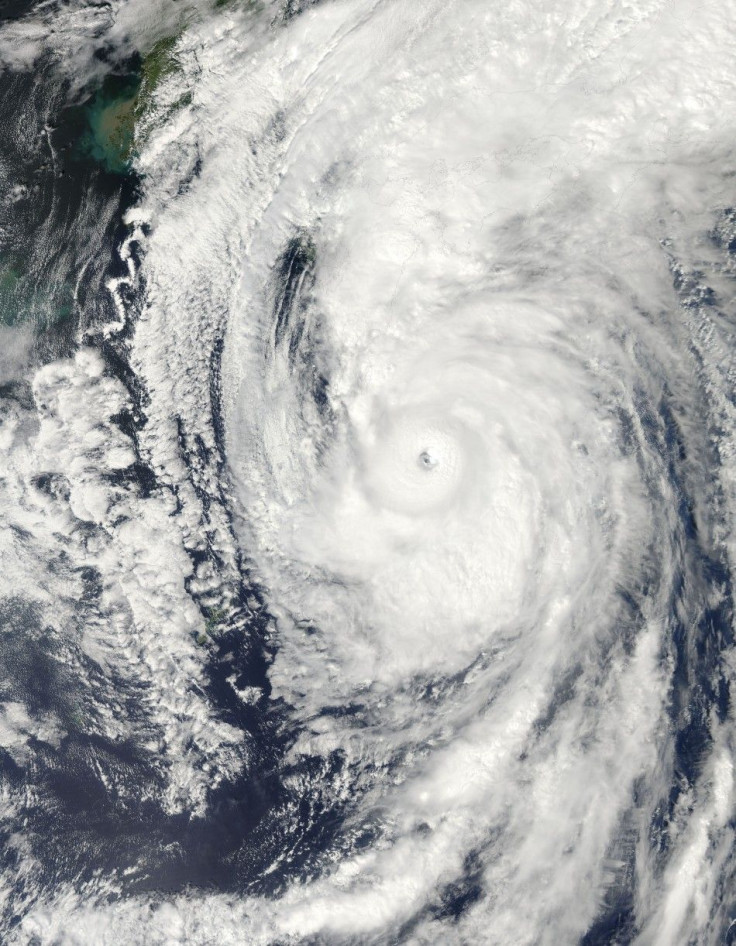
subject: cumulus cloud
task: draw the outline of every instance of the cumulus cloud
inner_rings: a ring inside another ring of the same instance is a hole
[[[722,918],[715,890],[728,868],[730,841],[722,842],[733,792],[726,726],[709,699],[710,757],[689,776],[677,776],[678,733],[689,724],[677,691],[695,692],[687,640],[728,593],[707,562],[730,563],[732,487],[725,316],[706,317],[683,303],[683,271],[709,268],[727,285],[723,250],[708,248],[727,203],[732,73],[727,47],[733,17],[724,4],[643,4],[614,16],[596,0],[573,4],[381,3],[352,0],[313,8],[284,28],[234,10],[193,24],[180,42],[198,71],[190,105],[152,136],[138,162],[148,186],[136,218],[151,223],[145,250],[147,305],[133,341],[132,362],[151,395],[144,446],[162,482],[182,483],[180,430],[226,458],[225,483],[242,553],[266,591],[277,651],[269,678],[300,730],[289,761],[338,753],[344,761],[350,832],[372,827],[369,843],[315,853],[315,876],[273,898],[179,897],[153,920],[141,900],[104,908],[77,893],[25,923],[43,943],[71,933],[72,917],[99,940],[206,942],[213,922],[226,942],[268,943],[326,936],[337,942],[387,942],[403,928],[410,942],[574,943],[603,918],[624,915],[631,941],[705,943]],[[126,530],[138,561],[148,539],[131,523]],[[131,599],[148,620],[147,576]],[[703,667],[706,691],[728,666]],[[718,457],[702,461],[716,437]]]

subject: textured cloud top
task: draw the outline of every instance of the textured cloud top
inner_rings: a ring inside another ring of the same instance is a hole
[[[72,358],[37,369],[33,387],[41,425],[28,442],[64,467],[75,517],[103,526],[107,539],[94,548],[121,631],[131,614],[141,664],[119,668],[155,694],[147,723],[159,734],[166,813],[228,824],[214,792],[246,775],[268,829],[248,831],[222,857],[218,883],[128,885],[122,872],[62,880],[33,895],[9,941],[49,943],[448,944],[712,944],[729,941],[733,871],[732,567],[734,502],[733,313],[736,225],[733,207],[734,13],[723,3],[482,2],[341,0],[297,6],[238,4],[188,6],[146,128],[131,159],[141,190],[127,214],[126,273],[109,282],[117,315]],[[281,741],[271,756],[259,748],[264,730],[241,731],[218,703],[206,677],[221,656],[193,644],[207,593],[221,604],[239,580],[252,589],[249,624],[268,654],[264,690],[230,687],[246,703],[257,703]],[[112,500],[105,472],[131,465],[130,444],[107,423],[136,384],[145,394],[135,445],[161,491]],[[20,68],[40,39],[16,24],[0,35],[7,60]],[[125,384],[104,377],[98,339],[124,339]],[[17,706],[0,725],[12,755],[32,723]],[[123,3],[110,11],[112,36],[143,13]],[[86,14],[72,6],[56,14],[65,25]],[[115,648],[101,629],[95,647]]]

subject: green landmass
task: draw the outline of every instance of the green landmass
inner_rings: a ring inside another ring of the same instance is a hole
[[[215,9],[217,9],[239,5],[254,11],[259,11],[263,9],[264,5],[260,0],[215,0]]]
[[[115,173],[125,173],[129,170],[130,162],[145,136],[142,126],[152,110],[155,93],[162,80],[181,69],[174,50],[180,34],[160,39],[143,58],[138,72],[124,77],[108,76],[101,87],[87,106],[89,131],[82,141],[82,148],[109,171]],[[173,111],[190,103],[191,97],[187,92],[161,117],[165,119]]]
[[[218,607],[214,607],[208,610],[205,632],[212,637],[219,627],[227,618],[227,612],[222,608]]]
[[[153,95],[158,85],[163,78],[178,71],[180,67],[174,51],[180,34],[159,40],[144,58],[141,67],[140,85],[133,105],[134,121],[142,118],[151,106]]]

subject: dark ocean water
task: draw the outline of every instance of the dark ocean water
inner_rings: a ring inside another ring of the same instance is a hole
[[[226,96],[197,99],[189,158],[170,158],[182,182],[174,189],[153,158],[138,159],[111,123],[145,86],[151,50],[101,32],[86,78],[61,67],[52,43],[27,64],[0,73],[0,419],[14,437],[1,468],[5,574],[0,602],[0,780],[3,792],[1,941],[11,943],[162,942],[149,917],[168,903],[190,918],[170,942],[216,942],[221,895],[229,939],[257,943],[511,943],[500,917],[506,896],[541,897],[534,873],[550,856],[543,837],[527,851],[515,825],[530,819],[556,772],[537,774],[567,753],[591,784],[626,783],[595,861],[595,906],[574,921],[574,895],[517,942],[578,942],[583,946],[663,942],[651,930],[687,836],[709,803],[715,757],[731,757],[733,615],[728,539],[727,412],[736,402],[728,382],[714,394],[709,356],[692,341],[671,357],[658,352],[687,324],[713,323],[730,345],[736,316],[729,293],[736,264],[736,217],[724,203],[709,208],[707,265],[694,266],[662,241],[671,274],[672,307],[664,316],[655,304],[641,315],[629,373],[617,408],[598,377],[595,397],[604,407],[616,458],[638,476],[632,516],[654,523],[611,552],[611,592],[601,578],[601,627],[587,635],[561,634],[540,702],[531,699],[523,749],[510,748],[505,787],[457,791],[439,814],[425,798],[443,798],[445,776],[432,775],[435,756],[454,747],[502,744],[496,729],[471,736],[473,721],[513,718],[511,693],[534,689],[532,617],[466,653],[464,641],[439,638],[399,659],[385,649],[373,672],[364,642],[381,631],[382,586],[360,626],[361,602],[320,609],[301,587],[321,581],[342,603],[361,583],[354,546],[331,575],[335,524],[256,531],[274,508],[294,509],[289,488],[341,509],[337,496],[288,482],[278,438],[250,451],[272,409],[244,380],[247,417],[256,417],[233,458],[232,342],[226,318],[217,329],[219,275],[200,299],[185,251],[199,231],[187,212],[171,225],[165,213],[210,186],[214,207],[250,200],[278,236],[231,242],[254,269],[232,277],[231,295],[253,293],[241,308],[269,341],[255,345],[269,392],[293,386],[298,419],[282,440],[314,434],[316,465],[331,463],[349,408],[340,403],[339,331],[313,315],[325,276],[340,254],[319,229],[299,221],[299,186],[258,203],[262,180],[289,181],[300,104],[279,112],[249,141],[253,193],[214,191],[207,162],[231,141],[205,109]],[[709,833],[697,923],[681,925],[672,946],[734,942],[733,809]],[[436,542],[437,579],[424,586],[409,567],[412,532],[366,556],[365,574],[385,575],[395,554],[409,613],[436,592],[440,616],[465,613],[464,590],[450,566],[454,545],[433,535],[416,553],[420,571],[430,542]],[[663,696],[641,761],[619,771],[604,751],[607,714],[621,717],[647,687]],[[320,40],[317,5],[289,3],[269,15],[274,47],[289,29],[310,57]],[[455,852],[417,854],[410,868],[381,868],[385,852],[429,840],[460,811]],[[328,171],[305,174],[305,181],[331,209],[332,186],[352,186],[350,160],[319,155]],[[631,668],[654,621],[660,629],[651,679],[615,690],[617,667]],[[165,252],[147,268],[147,241],[158,227],[180,234],[169,258],[184,287],[178,295],[163,279]],[[290,572],[271,547],[292,533],[314,543],[314,565]],[[159,391],[190,370],[194,395],[162,422]],[[422,892],[402,905],[361,905],[371,890],[396,889],[409,872]],[[137,333],[160,306],[173,332],[156,350]],[[425,329],[405,329],[398,315],[384,336],[400,338],[391,371]],[[11,25],[37,15],[33,4],[0,0],[0,22]],[[196,58],[217,44],[198,20],[204,36],[192,57],[198,90],[215,81]],[[587,825],[586,788],[575,782],[566,799]],[[519,426],[503,443],[533,435],[521,384]],[[560,830],[560,858],[584,846],[575,829]],[[328,887],[333,870],[353,863],[359,882]],[[543,488],[537,517],[567,523]],[[238,492],[240,460],[267,470]],[[659,356],[683,375],[652,379]],[[538,252],[519,224],[518,256]],[[135,212],[163,192],[152,216],[136,223]],[[588,594],[582,570],[571,578],[571,596]],[[576,497],[579,524],[599,500]],[[349,888],[354,899],[339,923],[336,902]],[[355,547],[370,548],[379,509]],[[445,349],[461,365],[465,350],[450,338]],[[582,445],[592,408],[575,418]],[[570,624],[595,623],[595,602]],[[166,120],[192,104],[179,92]],[[381,381],[388,415],[394,375]],[[158,547],[173,520],[182,536]],[[575,821],[560,796],[560,826]],[[557,394],[552,391],[533,402],[529,417]],[[527,267],[529,297],[542,277]],[[482,338],[466,372],[479,371]],[[217,244],[202,256],[237,255]],[[163,576],[148,596],[145,575]],[[540,588],[547,579],[543,561],[534,574]],[[569,525],[572,545],[588,536]],[[460,381],[451,396],[471,400]]]
[[[2,927],[7,931],[19,924],[25,904],[68,883],[84,885],[101,872],[122,875],[120,894],[152,893],[161,896],[194,887],[225,892],[275,894],[289,878],[310,876],[310,862],[338,842],[343,813],[330,799],[329,785],[345,771],[341,756],[285,767],[282,757],[293,739],[286,711],[277,703],[268,706],[268,666],[273,652],[264,635],[268,614],[250,621],[245,635],[236,610],[233,630],[221,626],[204,668],[204,695],[216,715],[247,735],[254,759],[250,772],[213,790],[203,817],[184,810],[168,816],[156,798],[165,778],[157,759],[134,742],[108,738],[89,725],[99,706],[114,702],[127,718],[147,725],[136,681],[106,672],[74,644],[75,628],[64,622],[45,626],[19,590],[2,604],[3,645],[0,666],[4,699],[23,703],[32,719],[50,714],[62,721],[66,731],[56,747],[32,742],[28,764],[20,765],[2,751],[2,778],[12,791],[31,794],[23,812],[23,830],[35,865],[29,877],[14,846],[4,844],[3,870],[11,882],[12,896],[6,901]],[[19,195],[2,207],[2,257],[4,271],[13,273],[2,299],[4,325],[30,328],[32,366],[72,355],[83,341],[102,354],[106,372],[124,385],[131,402],[113,420],[132,441],[146,424],[146,396],[127,361],[127,331],[111,342],[98,331],[116,315],[106,281],[126,274],[118,250],[128,231],[123,216],[140,198],[140,178],[128,164],[111,167],[106,153],[88,144],[95,104],[101,94],[111,100],[135,83],[142,59],[115,60],[115,50],[100,49],[99,57],[111,67],[106,79],[73,88],[43,56],[28,69],[3,72],[0,122],[5,130],[0,157],[5,189]],[[73,618],[82,625],[98,607],[101,574],[89,566],[78,574],[83,590]],[[118,477],[122,484],[144,495],[161,488],[154,472],[140,457]],[[2,388],[2,399],[30,411],[34,406],[27,382],[28,362]],[[65,493],[64,479],[51,472],[36,477],[35,488],[55,498]],[[260,705],[243,705],[225,679],[234,675],[237,688],[258,687],[264,694]],[[0,11],[2,19],[12,20],[32,13],[33,3],[5,3]],[[245,571],[238,591],[242,605],[260,595]],[[291,854],[281,870],[263,875],[287,846]],[[127,301],[134,311],[143,288],[131,289]],[[5,822],[5,839],[20,830],[17,821]]]

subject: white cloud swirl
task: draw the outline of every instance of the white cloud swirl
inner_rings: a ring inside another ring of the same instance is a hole
[[[132,943],[166,941],[204,943],[216,922],[224,942],[574,943],[629,896],[627,943],[711,942],[725,923],[715,890],[732,857],[730,723],[709,712],[710,751],[672,809],[660,818],[677,778],[675,718],[682,640],[729,591],[707,575],[704,559],[729,563],[732,507],[732,429],[721,423],[721,465],[705,460],[725,395],[718,326],[685,315],[673,284],[672,261],[704,272],[712,261],[705,240],[729,198],[725,103],[733,100],[733,65],[725,63],[733,16],[725,5],[651,3],[614,12],[596,0],[575,3],[351,2],[320,5],[279,30],[232,11],[193,26],[181,41],[197,65],[192,107],[152,139],[140,161],[149,189],[137,218],[153,226],[145,260],[150,304],[136,332],[134,362],[151,390],[149,446],[157,470],[174,465],[174,413],[212,447],[210,365],[219,340],[228,488],[242,548],[267,593],[277,651],[269,677],[300,728],[289,760],[340,755],[344,782],[333,789],[348,811],[342,837],[369,837],[366,843],[330,847],[311,876],[274,897],[179,897],[154,921],[135,900],[105,912],[74,902],[54,919],[38,914],[26,926],[48,943],[69,913],[104,943],[124,931]],[[712,266],[714,284],[721,292],[728,274]]]

